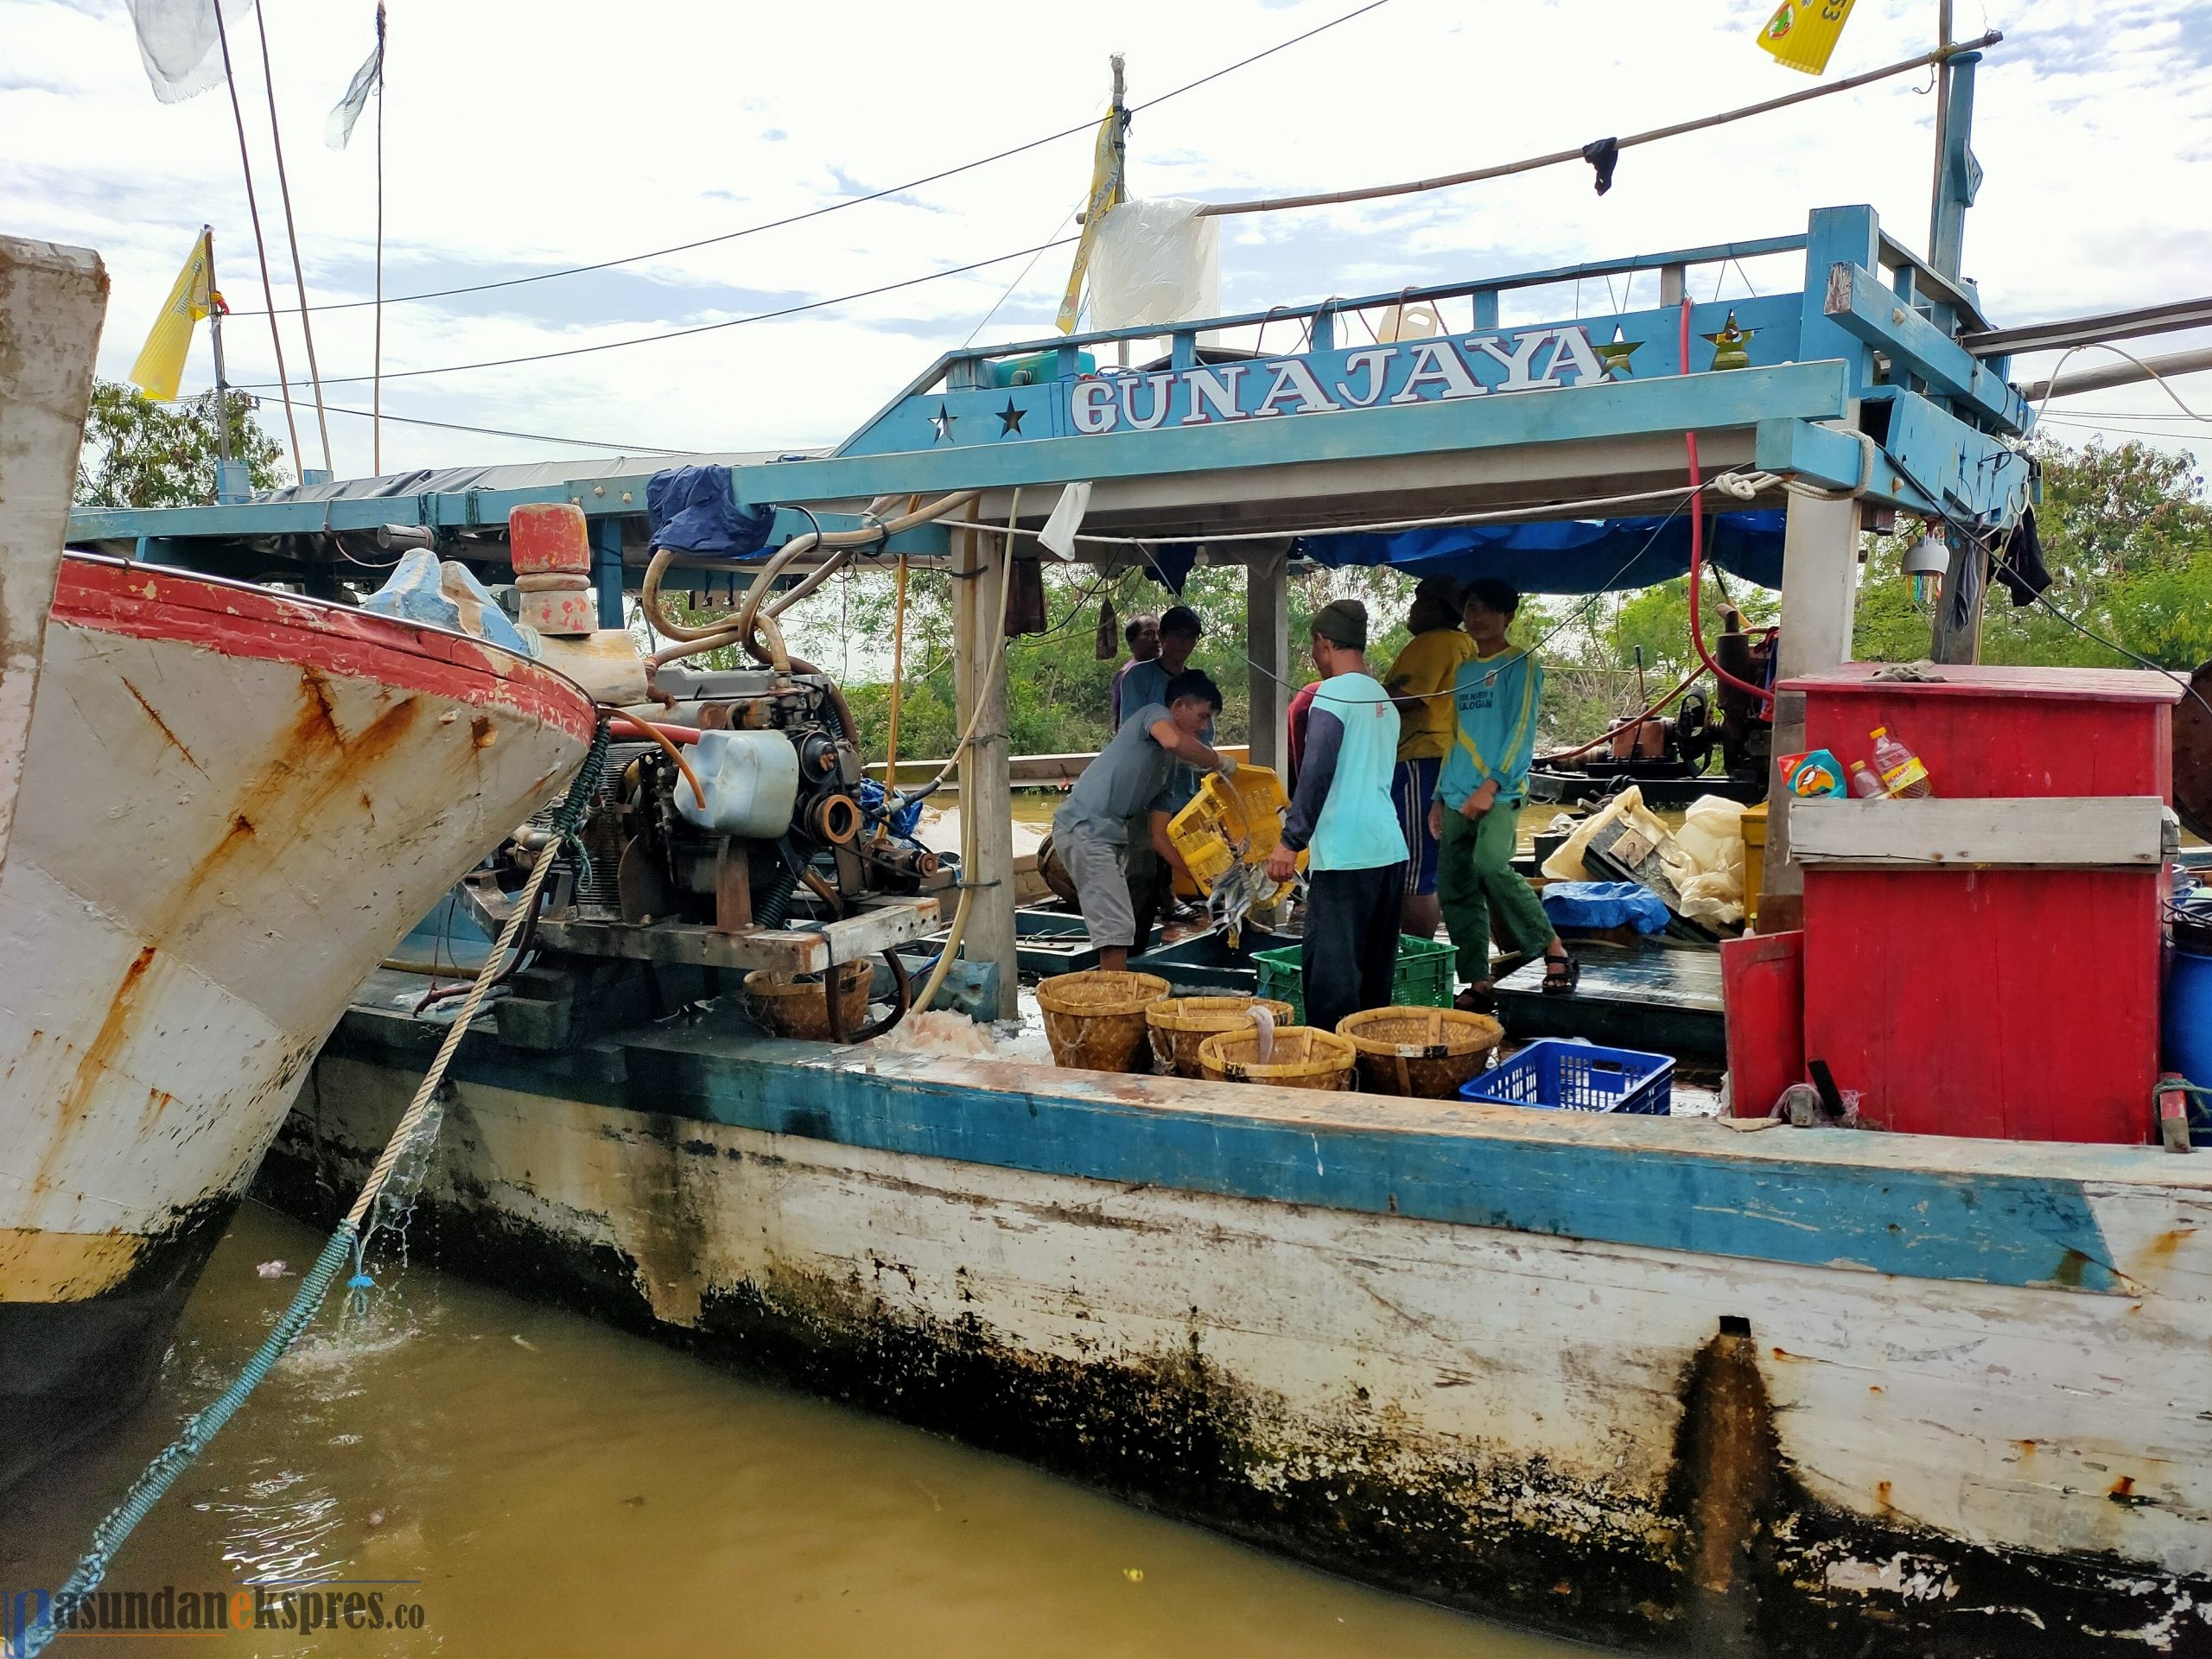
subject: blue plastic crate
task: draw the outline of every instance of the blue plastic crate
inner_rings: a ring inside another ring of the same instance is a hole
[[[1532,1043],[1508,1060],[1461,1085],[1460,1096],[1471,1101],[1548,1109],[1670,1116],[1672,1074],[1676,1062],[1670,1057],[1556,1039],[1544,1039]]]

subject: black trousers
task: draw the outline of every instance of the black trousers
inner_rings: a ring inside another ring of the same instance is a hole
[[[1306,1025],[1331,1032],[1349,1014],[1389,1005],[1398,946],[1398,904],[1406,874],[1405,861],[1387,867],[1313,872],[1309,877],[1300,963]]]

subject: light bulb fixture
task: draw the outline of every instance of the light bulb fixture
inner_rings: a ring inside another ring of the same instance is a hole
[[[1905,550],[1902,563],[1903,573],[1915,577],[1928,576],[1940,577],[1947,573],[1949,561],[1948,549],[1942,540],[1932,532],[1924,532],[1920,539]]]

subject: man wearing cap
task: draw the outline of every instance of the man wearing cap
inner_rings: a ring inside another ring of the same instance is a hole
[[[1419,582],[1407,620],[1412,638],[1382,677],[1402,719],[1391,796],[1408,849],[1405,891],[1401,900],[1402,931],[1423,940],[1434,938],[1441,918],[1437,893],[1439,838],[1429,831],[1429,810],[1452,733],[1452,686],[1460,664],[1474,654],[1474,643],[1461,627],[1457,584],[1448,576],[1435,574]]]
[[[1269,877],[1282,881],[1294,871],[1297,851],[1309,850],[1308,885],[1300,963],[1306,1024],[1329,1032],[1353,1012],[1389,1005],[1397,953],[1399,895],[1408,861],[1407,844],[1391,803],[1390,789],[1402,722],[1388,691],[1366,671],[1367,613],[1357,601],[1341,599],[1324,607],[1312,620],[1312,657],[1323,678],[1311,707],[1302,765],[1281,840],[1267,865]]]

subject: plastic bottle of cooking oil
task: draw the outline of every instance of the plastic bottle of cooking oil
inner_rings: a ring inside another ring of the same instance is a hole
[[[1926,798],[1933,794],[1927,769],[1917,754],[1883,728],[1876,728],[1869,734],[1872,741],[1872,763],[1887,795],[1893,798]]]

